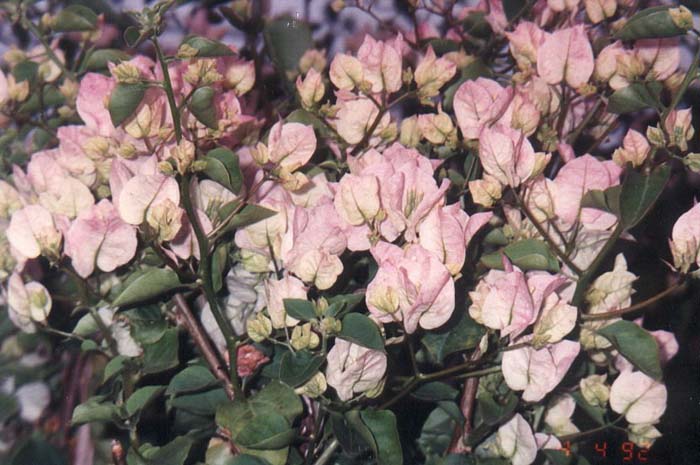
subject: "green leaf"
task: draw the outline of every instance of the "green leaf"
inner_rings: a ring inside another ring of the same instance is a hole
[[[442,456],[450,444],[455,427],[458,425],[454,418],[450,415],[441,407],[436,407],[428,416],[423,425],[420,436],[418,439],[418,445],[421,451],[428,457],[437,457]]]
[[[503,7],[506,17],[509,21],[513,19],[525,6],[527,2],[524,0],[503,0]]]
[[[378,327],[371,319],[364,315],[359,313],[349,313],[343,318],[341,331],[338,336],[343,339],[350,341],[361,346],[380,351],[384,351],[384,341]]]
[[[250,399],[250,403],[255,407],[260,405],[272,408],[287,418],[290,423],[303,412],[303,406],[301,400],[291,387],[279,381],[274,380],[269,383],[259,392],[255,396]]]
[[[11,457],[6,458],[3,463],[10,465],[68,465],[65,453],[59,450],[53,445],[41,438],[40,434],[36,434],[23,441],[20,441],[12,448]]]
[[[20,62],[16,64],[12,70],[12,74],[15,79],[16,83],[27,81],[32,84],[36,81],[38,70],[39,65],[35,62],[30,60],[26,60]]]
[[[113,125],[116,127],[131,117],[140,104],[148,87],[144,84],[134,84],[118,83],[112,92],[109,101],[108,108]]]
[[[107,381],[117,374],[121,372],[125,368],[128,358],[122,355],[117,355],[108,362],[104,369],[103,378],[103,383]]]
[[[134,26],[130,26],[125,29],[123,36],[124,42],[126,43],[127,47],[132,48],[136,47],[144,41],[147,37],[146,35],[142,35],[138,27]]]
[[[79,70],[80,72],[91,71],[99,71],[107,69],[109,61],[110,62],[117,64],[130,58],[130,55],[118,49],[99,49],[90,53],[82,63]]]
[[[185,436],[179,436],[169,443],[161,447],[155,447],[149,444],[146,444],[140,447],[138,455],[130,448],[127,457],[127,465],[182,465],[186,460],[192,445],[192,439]]]
[[[185,45],[190,47],[197,51],[195,56],[198,58],[212,57],[229,56],[233,56],[234,52],[228,47],[222,43],[214,40],[199,36],[192,35],[185,38],[180,46],[181,47]]]
[[[52,29],[57,32],[72,32],[89,31],[96,28],[98,19],[95,12],[83,5],[74,4],[67,7],[58,12],[52,23]]]
[[[574,399],[577,405],[591,418],[597,423],[601,426],[606,424],[605,418],[604,416],[606,412],[603,408],[589,404],[582,395],[580,391],[575,391],[570,394]]]
[[[590,190],[584,195],[581,201],[581,208],[596,208],[619,216],[619,209],[620,211],[619,201],[621,189],[621,185],[617,185],[604,190]]]
[[[472,349],[478,345],[481,339],[486,332],[485,327],[479,324],[469,316],[465,310],[461,315],[455,325],[448,329],[440,331],[432,331],[425,334],[421,339],[421,343],[436,362],[440,363],[446,356],[456,352]]]
[[[131,417],[139,413],[149,404],[159,397],[165,391],[165,386],[146,386],[136,390],[126,401],[126,413]]]
[[[295,431],[291,428],[289,423],[285,417],[272,409],[265,409],[263,414],[256,414],[246,422],[245,427],[233,438],[236,444],[253,449],[277,449],[289,445],[295,436]]]
[[[514,265],[524,270],[541,270],[559,272],[559,262],[546,243],[537,239],[525,239],[510,244],[498,252],[482,256],[481,261],[486,266],[496,269],[503,269],[501,257],[501,252],[505,254]]]
[[[188,412],[195,415],[213,418],[219,406],[230,401],[222,388],[209,390],[208,391],[182,395],[169,399],[166,403],[168,409],[177,409]]]
[[[240,169],[238,156],[230,150],[224,147],[220,147],[209,151],[205,158],[206,162],[206,166],[204,171],[207,176],[225,187],[234,193],[239,194],[243,181],[243,176]]]
[[[492,35],[493,31],[489,23],[486,18],[486,13],[482,11],[476,11],[469,14],[462,22],[463,28],[467,34],[479,39],[485,39]]]
[[[321,356],[316,356],[305,350],[294,353],[290,352],[284,353],[281,358],[279,376],[281,381],[293,387],[296,387],[308,381],[319,369],[325,359]]]
[[[226,228],[227,232],[229,230],[241,228],[251,225],[271,217],[278,213],[276,211],[258,205],[248,204],[238,213],[235,215]]]
[[[150,305],[129,310],[123,313],[128,318],[130,325],[130,331],[135,340],[142,345],[152,344],[159,340],[167,329],[167,324],[165,316],[161,312],[160,307],[156,305]]]
[[[243,454],[235,457],[230,463],[230,465],[268,465],[271,463],[261,458],[247,454]]]
[[[394,413],[388,410],[367,409],[360,412],[360,417],[365,427],[370,431],[372,438],[372,442],[370,445],[375,455],[378,465],[403,465],[403,456]]]
[[[361,292],[357,293],[347,294],[341,294],[335,295],[327,299],[329,304],[329,305],[324,314],[327,316],[338,318],[345,313],[353,309],[365,299],[365,294]]]
[[[166,390],[166,394],[171,396],[198,391],[216,386],[218,383],[216,379],[206,367],[199,365],[192,365],[177,373],[171,380]]]
[[[19,410],[19,406],[14,396],[4,393],[0,392],[0,424],[4,424],[7,420],[16,414]]]
[[[625,177],[621,189],[619,201],[621,222],[626,229],[632,228],[636,225],[644,218],[654,205],[662,192],[670,176],[671,170],[670,165],[662,165],[654,170],[648,175],[644,175],[638,172],[630,170]]]
[[[143,370],[144,374],[158,373],[175,367],[179,364],[178,355],[179,346],[178,331],[176,328],[166,330],[162,338],[153,344],[144,345],[143,364]]]
[[[152,268],[147,270],[126,286],[126,287],[112,303],[114,307],[124,306],[128,306],[147,301],[180,287],[181,283],[176,273],[170,269],[160,268]]]
[[[460,47],[459,43],[448,39],[436,38],[428,39],[426,43],[432,47],[436,55],[440,56],[450,52],[458,51]]]
[[[266,24],[264,28],[264,35],[265,45],[271,59],[280,71],[293,71],[297,70],[299,61],[305,51],[313,47],[313,42],[310,28],[304,23],[291,17],[283,17],[271,21]]]
[[[77,405],[73,411],[71,422],[72,426],[95,422],[117,422],[121,419],[118,407],[114,403],[107,401],[106,403],[103,396],[96,396],[90,398],[82,404]]]
[[[286,313],[290,316],[299,320],[305,321],[309,321],[317,318],[314,305],[309,300],[302,299],[285,298],[283,302]]]
[[[599,328],[598,333],[608,339],[623,356],[638,369],[654,379],[661,379],[662,373],[659,358],[659,349],[655,339],[651,334],[631,321],[621,320],[600,329]]]
[[[656,6],[640,11],[626,21],[624,25],[615,35],[616,39],[627,40],[635,40],[649,38],[653,38],[672,37],[686,34],[693,27],[692,14],[686,7]]]
[[[188,107],[191,113],[204,125],[212,129],[218,129],[218,124],[215,105],[213,100],[216,92],[209,86],[196,88],[188,104]]]
[[[65,102],[65,98],[55,87],[51,86],[52,87],[43,87],[43,92],[32,92],[27,100],[19,107],[18,112],[23,114],[32,113],[39,111],[43,108],[48,108],[61,105]]]
[[[519,399],[514,393],[510,392],[504,401],[498,401],[491,393],[485,392],[477,396],[478,419],[482,422],[490,426],[494,426],[500,424],[503,420],[511,415],[517,406]]]
[[[655,81],[648,81],[646,82],[635,82],[623,88],[616,90],[611,96],[608,102],[607,111],[613,113],[622,114],[636,112],[648,108],[661,109],[660,95],[663,88],[662,83]]]
[[[453,401],[459,393],[459,391],[446,383],[440,382],[431,382],[422,385],[411,394],[414,397],[421,400],[437,402],[438,401]]]

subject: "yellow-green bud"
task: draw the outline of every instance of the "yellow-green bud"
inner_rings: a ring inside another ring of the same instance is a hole
[[[254,317],[247,320],[246,329],[248,336],[255,342],[261,342],[268,338],[272,332],[272,324],[271,320],[259,311]]]
[[[322,372],[317,372],[311,379],[301,386],[295,389],[295,393],[299,395],[304,395],[313,398],[319,397],[326,391],[327,387],[327,382],[325,377]]]

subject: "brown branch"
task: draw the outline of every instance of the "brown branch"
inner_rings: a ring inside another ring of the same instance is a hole
[[[193,315],[183,295],[177,292],[174,297],[178,318],[192,338],[195,344],[201,353],[210,370],[215,377],[220,380],[227,395],[230,399],[234,399],[234,388],[224,364],[220,360],[206,335]]]
[[[648,299],[625,308],[608,312],[595,314],[588,314],[582,315],[582,320],[586,321],[595,320],[601,320],[619,317],[640,310],[661,300],[685,286],[685,281],[681,281]]]
[[[480,377],[471,377],[466,380],[460,403],[460,409],[464,417],[464,421],[463,425],[457,425],[454,429],[451,442],[448,448],[448,453],[461,454],[471,453],[471,447],[466,445],[466,441],[472,430],[471,422],[473,414],[476,396],[479,384]],[[473,362],[478,361],[481,356],[481,350],[477,348],[472,354],[468,361]]]

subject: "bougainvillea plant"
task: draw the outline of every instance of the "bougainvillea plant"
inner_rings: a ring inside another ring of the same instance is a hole
[[[0,2],[0,17],[37,47],[8,47],[0,77],[1,176],[0,185],[0,335],[0,451],[11,464],[68,463],[51,451],[61,447],[73,463],[252,465],[316,464],[582,464],[578,442],[600,432],[616,431],[642,449],[664,434],[657,427],[668,403],[662,368],[679,350],[673,332],[645,329],[644,310],[687,287],[700,265],[700,205],[674,218],[655,264],[667,287],[643,301],[633,298],[640,276],[628,267],[629,249],[639,245],[640,225],[672,181],[700,169],[692,112],[683,98],[698,76],[698,34],[687,7],[620,0],[490,0],[467,6],[448,0],[398,2],[415,23],[402,29],[375,15],[372,2],[332,2],[336,14],[350,8],[379,20],[379,29],[331,55],[315,47],[313,31],[300,19],[267,16],[257,2],[239,0],[216,9],[244,38],[239,47],[215,39],[218,29],[200,24],[176,46],[164,46],[161,35],[177,7],[173,1],[156,2],[129,16],[108,15],[79,4],[46,11],[32,1]],[[428,407],[415,435],[396,416]]]

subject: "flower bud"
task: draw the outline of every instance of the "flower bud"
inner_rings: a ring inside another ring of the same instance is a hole
[[[295,389],[295,393],[298,395],[309,396],[307,397],[315,398],[321,396],[327,389],[327,382],[325,377],[322,372],[317,372],[311,379],[301,386]]]
[[[156,233],[158,242],[166,242],[174,239],[182,226],[183,211],[169,199],[166,200],[148,209],[146,216],[146,220],[148,224]]]
[[[243,95],[252,89],[254,85],[256,77],[255,72],[255,67],[253,61],[238,61],[228,68],[225,73],[225,80],[228,86],[233,89],[237,96]]]
[[[141,75],[139,70],[134,64],[127,62],[123,62],[115,66],[112,70],[112,74],[115,78],[118,83],[135,84],[141,81]]]
[[[299,61],[299,69],[301,73],[305,75],[312,69],[313,69],[320,73],[327,67],[327,62],[325,50],[308,49],[302,56]]]
[[[269,337],[272,332],[272,321],[261,312],[259,312],[253,317],[247,320],[246,329],[248,336],[255,342],[261,342]]]
[[[327,335],[333,335],[338,333],[342,330],[342,325],[341,321],[333,317],[326,317],[321,320],[320,324],[320,328],[323,333]]]
[[[25,101],[28,97],[30,88],[29,87],[29,81],[25,80],[17,83],[13,75],[7,76],[7,85],[8,89],[7,92],[9,99],[17,102],[21,102]]]
[[[434,145],[440,145],[444,144],[450,140],[455,140],[457,136],[456,134],[456,130],[450,117],[440,110],[438,114],[423,114],[418,116],[418,123],[422,136]]]
[[[311,323],[306,323],[300,326],[295,326],[292,332],[290,343],[295,350],[312,349],[318,347],[320,340],[317,334],[311,330]]]
[[[300,98],[303,109],[310,110],[315,105],[321,101],[325,93],[325,87],[323,83],[321,74],[312,68],[309,71],[303,80],[299,75],[296,81],[296,88]]]
[[[620,166],[624,167],[627,163],[631,163],[633,167],[641,166],[646,160],[650,152],[650,145],[645,137],[640,133],[634,130],[630,129],[623,140],[623,147],[616,149],[613,155],[613,161]]]
[[[688,153],[683,160],[684,165],[692,171],[696,173],[700,173],[700,153]]]
[[[175,160],[178,172],[182,175],[186,173],[192,164],[195,158],[195,147],[193,143],[184,139],[182,141],[170,150],[170,156]]]
[[[266,145],[265,146],[262,142],[258,142],[256,146],[250,150],[252,158],[259,166],[263,166],[269,162],[269,151]]]
[[[182,59],[188,59],[196,57],[198,53],[197,49],[186,43],[183,43],[178,49],[177,54],[177,58]]]
[[[652,446],[656,439],[660,438],[662,435],[651,423],[642,423],[638,424],[629,424],[628,437],[629,441],[635,443],[638,447],[647,449]]]
[[[610,393],[610,387],[605,383],[606,379],[606,375],[591,375],[582,379],[581,379],[579,384],[581,392],[584,398],[590,405],[598,407],[606,408]]]
[[[488,208],[492,207],[502,196],[502,186],[496,179],[489,176],[485,176],[484,179],[479,180],[469,181],[468,186],[474,202]]]
[[[662,147],[666,145],[666,140],[665,135],[663,131],[660,127],[656,126],[649,126],[646,131],[646,136],[649,141],[656,147]]]

